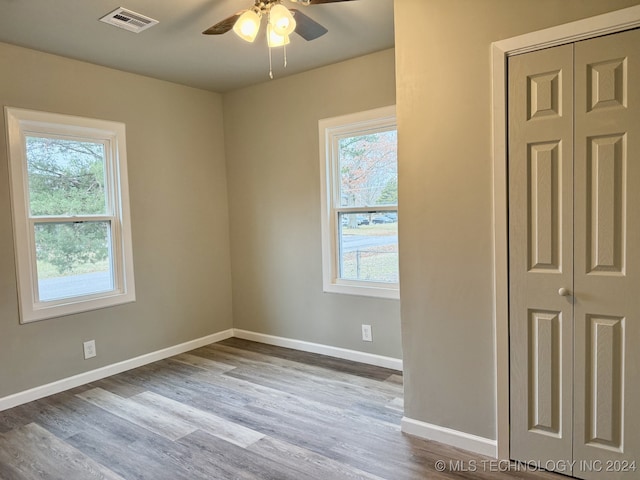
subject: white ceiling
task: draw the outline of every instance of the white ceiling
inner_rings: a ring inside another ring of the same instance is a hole
[[[268,50],[263,35],[253,44],[245,43],[232,32],[221,35],[204,35],[200,33],[219,21],[254,5],[252,0],[0,0],[0,41],[213,91],[222,92],[269,80]],[[358,0],[320,5],[303,6],[283,0],[285,6],[298,9],[328,29],[329,33],[309,43],[295,33],[287,50],[287,69],[283,67],[282,47],[273,50],[273,72],[277,78],[393,47],[394,43],[393,18],[393,0]],[[158,20],[159,24],[138,34],[103,23],[97,20],[120,6]]]

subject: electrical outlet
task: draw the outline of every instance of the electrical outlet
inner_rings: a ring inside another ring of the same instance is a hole
[[[97,355],[96,350],[95,340],[91,340],[83,343],[84,356],[85,360],[96,356]]]
[[[373,341],[372,336],[372,329],[371,325],[367,325],[363,324],[362,327],[362,340],[364,341],[371,342]]]

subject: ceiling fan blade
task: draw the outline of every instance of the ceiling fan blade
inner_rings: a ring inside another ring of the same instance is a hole
[[[309,41],[316,39],[328,32],[326,28],[309,17],[296,9],[289,9],[293,12],[296,23],[296,27],[295,32],[306,40]]]
[[[310,5],[322,4],[339,2],[350,1],[354,1],[352,0],[310,0],[309,2],[309,6]]]
[[[232,29],[235,24],[237,20],[245,11],[241,11],[217,23],[209,28],[203,32],[203,34],[210,35],[216,35],[223,34],[227,32]]]

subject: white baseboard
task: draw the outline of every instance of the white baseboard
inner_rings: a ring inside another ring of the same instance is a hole
[[[54,382],[11,395],[0,399],[0,411],[4,410],[82,385],[163,359],[232,337],[234,329],[229,329],[224,331],[213,334],[143,355],[76,375]]]
[[[0,399],[0,411],[4,410],[95,381],[160,360],[235,336],[242,339],[335,357],[402,371],[402,360],[373,354],[281,337],[274,336],[237,329],[229,329],[223,331],[123,361],[79,374],[1,398]]]
[[[412,419],[407,417],[403,417],[401,426],[402,432],[425,439],[435,441],[472,452],[493,458],[497,458],[497,441],[447,428]]]
[[[233,329],[233,336],[243,339],[287,348],[339,358],[401,371],[403,370],[403,361],[400,359],[373,354],[331,346],[298,340],[259,333],[240,329]]]

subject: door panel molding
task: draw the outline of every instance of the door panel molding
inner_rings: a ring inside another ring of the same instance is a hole
[[[602,108],[609,108],[614,107],[623,108],[627,106],[627,60],[622,58],[588,65],[588,75],[587,77],[589,94],[588,99],[587,112]]]
[[[624,365],[623,345],[625,344],[625,319],[595,315],[587,315],[587,372],[585,429],[587,433],[586,444],[623,454],[622,433],[624,414],[623,389]],[[616,414],[610,414],[615,410]]]
[[[596,275],[623,275],[625,266],[626,196],[626,134],[614,134],[587,138],[587,212],[586,216],[588,268],[586,273]]]
[[[493,141],[493,201],[494,247],[494,333],[496,384],[496,428],[497,456],[501,459],[510,459],[509,393],[509,339],[508,316],[508,258],[507,161],[507,87],[506,65],[508,56],[528,52],[631,29],[640,26],[640,5],[624,9],[496,42],[492,44],[492,105]]]
[[[529,235],[528,242],[529,271],[561,272],[561,246],[562,242],[561,229],[562,212],[560,187],[561,169],[561,154],[560,141],[534,143],[528,145],[527,159],[529,172],[528,203],[531,207],[528,211]]]
[[[561,423],[561,396],[560,373],[562,312],[529,311],[529,352],[530,357],[529,362],[533,367],[529,372],[529,390],[533,398],[529,399],[529,429],[541,434],[557,438],[562,438]]]

